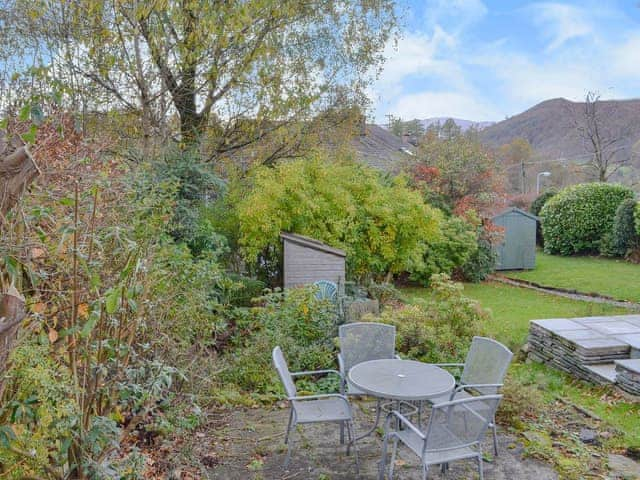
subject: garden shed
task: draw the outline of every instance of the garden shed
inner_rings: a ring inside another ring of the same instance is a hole
[[[510,208],[493,217],[492,220],[495,225],[504,229],[503,241],[494,248],[497,255],[496,270],[507,270],[530,269],[535,268],[536,250],[536,228],[538,220],[536,216],[517,208]]]
[[[280,233],[283,241],[283,280],[284,288],[288,288],[312,283],[323,280],[334,282],[338,285],[340,295],[344,294],[345,274],[345,263],[346,253],[339,249],[334,248],[315,239],[291,233]]]

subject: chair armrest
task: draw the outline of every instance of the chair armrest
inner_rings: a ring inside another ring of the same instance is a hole
[[[337,370],[331,369],[323,369],[325,370],[307,371],[303,371],[290,373],[291,377],[306,376],[320,374],[325,374],[332,373],[342,377],[342,375]]]
[[[342,377],[345,378],[346,374],[344,362],[343,358],[341,354],[342,353],[338,353],[337,358],[338,360],[339,370]]]
[[[394,417],[398,419],[401,423],[413,432],[420,438],[425,441],[426,435],[424,434],[415,426],[404,416],[395,409],[388,414],[385,429],[386,432],[388,432],[391,420]]]
[[[462,384],[458,386],[454,389],[454,392],[457,393],[460,391],[467,389],[467,388],[477,390],[481,388],[494,388],[499,389],[503,387],[503,386],[502,382],[498,384]]]

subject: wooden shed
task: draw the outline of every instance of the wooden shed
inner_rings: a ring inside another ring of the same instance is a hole
[[[506,210],[492,218],[494,225],[504,228],[504,235],[502,243],[496,246],[495,249],[497,255],[496,270],[507,270],[530,269],[535,268],[536,250],[536,226],[538,221],[538,217],[515,207]]]
[[[285,288],[309,284],[322,280],[330,281],[338,284],[339,293],[344,294],[345,274],[345,263],[346,253],[323,243],[315,239],[291,233],[281,233],[281,237],[283,241],[283,283]]]

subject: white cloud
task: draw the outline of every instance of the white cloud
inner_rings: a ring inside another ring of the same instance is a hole
[[[611,49],[611,67],[618,76],[627,76],[633,79],[638,80],[640,76],[640,33],[633,33],[627,37],[625,41],[613,45]]]
[[[569,41],[578,38],[594,34],[594,26],[585,11],[578,7],[566,4],[551,2],[533,4],[528,10],[533,14],[532,20],[540,28],[549,42],[548,47],[548,51],[552,51],[559,48]]]
[[[479,20],[487,14],[488,10],[481,0],[427,0],[425,8],[425,19],[427,26],[432,27],[438,25],[456,32]]]
[[[392,111],[403,119],[438,117],[453,117],[473,120],[500,119],[500,115],[491,104],[488,104],[471,92],[453,91],[427,91],[403,95],[394,104]]]

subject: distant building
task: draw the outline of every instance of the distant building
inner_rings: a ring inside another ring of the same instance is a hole
[[[415,147],[410,142],[406,141],[384,128],[374,124],[365,124],[360,127],[360,131],[354,137],[351,141],[351,145],[354,149],[359,160],[373,167],[383,171],[395,173],[399,171],[405,161],[415,155]]]

